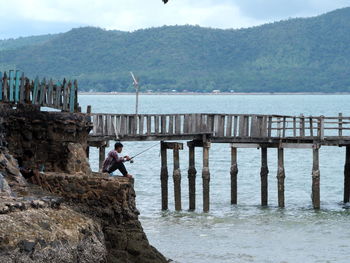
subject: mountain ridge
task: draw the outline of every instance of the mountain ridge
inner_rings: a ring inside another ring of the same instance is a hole
[[[315,17],[290,19],[245,29],[215,29],[196,26],[167,26],[138,30],[131,32],[113,30],[109,31],[98,28],[88,27],[73,29],[65,33],[54,35],[11,49],[2,49],[0,40],[0,71],[15,67],[23,70],[30,76],[40,75],[58,78],[69,77],[78,79],[81,90],[108,91],[132,91],[129,70],[140,76],[140,82],[144,90],[165,91],[186,91],[209,92],[213,90],[245,92],[350,92],[349,68],[350,64],[350,8],[343,8]]]

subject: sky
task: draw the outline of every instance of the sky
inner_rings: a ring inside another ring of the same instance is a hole
[[[87,26],[94,26],[109,29],[128,31],[132,31],[143,28],[156,27],[166,25],[182,25],[186,24],[225,29],[230,28],[244,28],[296,17],[307,17],[314,16],[340,8],[350,6],[350,0],[197,0],[170,0],[165,6],[161,0],[10,0],[0,0],[0,39],[14,38],[25,36],[64,32],[76,27]]]

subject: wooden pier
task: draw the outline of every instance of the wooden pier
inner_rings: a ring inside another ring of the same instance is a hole
[[[350,196],[350,117],[343,116],[340,112],[338,116],[327,117],[323,116],[295,116],[273,115],[247,114],[143,114],[136,115],[120,114],[91,114],[91,107],[89,111],[94,126],[89,139],[90,146],[100,147],[100,167],[104,157],[105,148],[110,140],[137,141],[160,141],[161,155],[161,176],[162,210],[168,209],[168,181],[167,150],[173,150],[174,166],[173,173],[175,205],[175,210],[181,210],[181,176],[179,158],[179,150],[183,149],[184,145],[183,141],[187,141],[189,152],[188,178],[189,186],[189,210],[196,210],[196,185],[195,148],[200,146],[203,150],[202,182],[203,200],[203,211],[209,211],[210,205],[210,185],[209,152],[212,143],[229,143],[231,147],[231,204],[237,204],[238,148],[256,148],[261,149],[261,206],[268,206],[268,148],[275,148],[277,156],[277,174],[278,206],[283,208],[285,204],[284,191],[285,187],[284,150],[289,148],[310,149],[313,153],[313,165],[310,169],[312,182],[312,204],[315,209],[320,209],[320,184],[319,151],[322,146],[331,146],[346,147],[346,159],[344,171],[344,203],[349,202]]]

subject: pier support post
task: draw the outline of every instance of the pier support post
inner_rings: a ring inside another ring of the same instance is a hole
[[[320,179],[319,160],[319,147],[318,145],[314,145],[313,148],[313,159],[312,178],[312,201],[314,209],[320,209]]]
[[[105,159],[105,150],[106,146],[104,145],[102,146],[100,146],[99,149],[99,172],[102,172],[102,169],[103,163]]]
[[[177,144],[175,144],[173,149],[174,167],[173,175],[174,185],[174,193],[175,205],[175,209],[176,211],[180,211],[181,209],[181,173],[179,163],[179,145]]]
[[[284,149],[282,148],[278,148],[278,169],[277,173],[278,189],[278,205],[280,208],[284,208],[285,204],[284,191],[285,171],[284,166]]]
[[[210,180],[209,161],[209,156],[210,142],[203,142],[203,168],[202,172],[203,188],[203,211],[208,213],[210,205],[209,202],[210,202],[209,195],[210,191],[209,184]]]
[[[109,147],[109,141],[103,140],[99,141],[97,141],[89,142],[86,149],[86,153],[88,158],[89,158],[89,147],[95,147],[99,149],[99,166],[98,171],[101,172],[102,172],[103,163],[105,159],[105,151],[106,147]]]
[[[162,210],[167,210],[168,208],[168,176],[167,157],[167,147],[165,143],[163,142],[161,142],[161,173],[160,177],[161,183],[161,194]]]
[[[90,114],[91,114],[91,105],[88,105],[87,108],[87,112],[85,113]]]
[[[237,177],[238,173],[237,154],[237,148],[232,146],[231,147],[231,168],[230,172],[231,178],[231,204],[237,204]]]
[[[344,203],[345,203],[349,202],[350,196],[350,146],[347,146],[346,149],[345,163],[344,170]]]
[[[89,160],[90,151],[90,149],[89,145],[87,145],[86,150],[86,156]]]
[[[195,166],[195,146],[192,142],[188,142],[189,152],[189,167],[188,171],[189,189],[189,210],[191,211],[195,210],[196,202],[196,176],[197,172]]]
[[[261,205],[263,206],[267,206],[268,204],[268,175],[269,171],[268,168],[267,149],[266,147],[262,147],[261,150],[261,169],[260,173],[261,179]]]

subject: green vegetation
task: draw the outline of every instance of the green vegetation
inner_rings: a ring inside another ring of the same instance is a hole
[[[23,47],[25,48],[29,46],[38,45],[43,43],[58,36],[59,35],[55,35],[50,34],[46,35],[35,36],[25,37],[21,37],[16,39],[10,38],[12,39],[0,40],[0,51],[5,50],[13,50],[18,49]]]
[[[7,43],[0,41],[0,70],[6,70],[15,67],[22,70],[32,77],[36,75],[60,78],[65,77],[78,78],[81,90],[108,91],[129,91],[133,89],[129,70],[139,76],[143,90],[164,91],[189,91],[206,92],[214,90],[244,92],[350,92],[350,8],[344,8],[316,17],[304,19],[293,19],[240,30],[224,30],[205,28],[194,26],[167,26],[130,32],[110,31],[90,27],[74,29],[64,34],[17,39]]]

